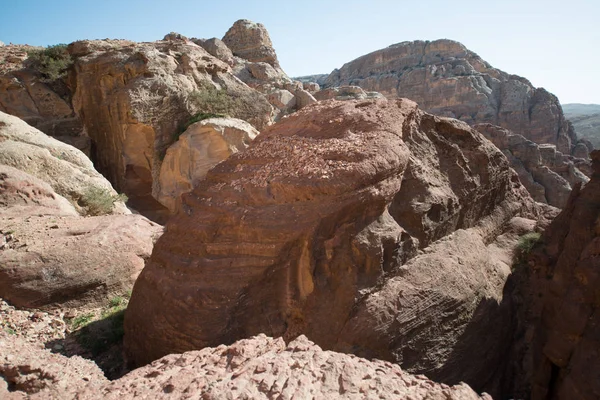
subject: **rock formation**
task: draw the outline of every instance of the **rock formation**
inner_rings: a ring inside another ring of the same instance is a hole
[[[248,149],[229,158],[212,169],[192,193],[183,196],[182,212],[172,218],[136,284],[125,318],[125,346],[132,362],[142,365],[166,354],[228,343],[263,332],[290,340],[302,332],[322,347],[405,363],[414,372],[433,374],[442,381],[454,383],[458,371],[482,391],[498,366],[488,365],[485,357],[473,363],[470,352],[474,345],[483,353],[497,351],[503,331],[488,319],[488,307],[500,301],[505,278],[510,273],[511,247],[519,234],[532,229],[535,223],[508,223],[516,215],[533,216],[535,205],[500,151],[476,131],[461,122],[425,114],[411,100],[375,100],[317,103],[302,109],[261,133]],[[465,332],[471,322],[490,335],[486,343]]]
[[[96,171],[89,160],[79,150],[49,137],[15,117],[0,113],[0,296],[18,307],[54,307],[60,304],[93,305],[103,296],[127,292],[143,267],[162,228],[139,215],[122,215],[130,213],[121,202],[115,199],[116,193],[105,178]],[[101,213],[110,215],[82,218],[78,214]]]
[[[528,269],[527,286],[531,294],[529,302],[530,314],[533,318],[533,328],[529,332],[532,362],[532,389],[531,400],[552,399],[597,399],[600,395],[600,299],[599,295],[600,277],[600,157],[600,151],[593,151],[592,156],[594,168],[591,180],[582,189],[580,185],[575,186],[567,204],[545,232],[541,245],[530,254],[528,265],[521,266]]]
[[[0,396],[6,400],[61,398],[94,399],[99,398],[121,400],[142,398],[165,399],[189,397],[207,399],[261,399],[284,398],[348,399],[371,398],[387,399],[408,398],[418,400],[464,400],[491,399],[488,395],[479,396],[465,384],[453,386],[441,385],[421,376],[412,376],[391,363],[377,360],[370,361],[347,355],[322,350],[302,336],[287,345],[282,339],[273,339],[262,335],[237,342],[229,346],[221,346],[183,354],[168,355],[155,364],[138,369],[115,381],[109,383],[95,364],[77,357],[67,358],[38,348],[0,332],[0,378]]]
[[[271,65],[272,67],[279,68],[278,60],[269,35],[264,25],[247,20],[242,19],[235,22],[233,26],[229,29],[223,38],[223,42],[232,52],[236,56],[252,62],[264,62]]]
[[[211,118],[191,125],[168,150],[162,163],[159,182],[160,186],[159,201],[173,212],[179,208],[181,194],[191,191],[205,176],[208,170],[234,153],[244,150],[259,133],[246,121],[229,118]]]
[[[431,42],[427,41],[402,42],[360,57],[333,71],[325,81],[326,88],[347,85],[357,85],[368,91],[377,91],[390,98],[405,97],[417,102],[421,108],[431,113],[460,119],[470,124],[479,123],[489,123],[500,126],[539,144],[547,143],[556,145],[558,150],[564,154],[570,154],[578,140],[573,129],[564,117],[559,101],[554,95],[541,88],[534,88],[527,79],[506,73],[493,67],[458,42],[444,39]]]
[[[507,130],[491,124],[477,124],[473,127],[495,144],[507,157],[511,163],[511,167],[517,172],[521,181],[536,201],[547,203],[553,206],[561,208],[565,206],[573,186],[581,183],[585,184],[589,179],[586,175],[591,173],[588,160],[565,155],[556,150],[556,146],[548,144],[539,145]],[[578,166],[584,170],[586,174],[579,170]]]
[[[90,191],[103,192],[108,196],[116,196],[117,194],[108,181],[94,169],[92,162],[80,151],[68,145],[48,136],[16,117],[0,112],[0,164],[13,167],[19,170],[26,171],[28,175],[34,176],[47,183],[59,195],[69,200],[80,213],[85,214],[91,200],[89,195]],[[130,213],[121,201],[115,201],[114,207],[108,212],[126,214]]]

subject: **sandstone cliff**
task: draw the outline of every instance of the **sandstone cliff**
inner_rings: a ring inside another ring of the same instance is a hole
[[[599,149],[600,147],[600,105],[594,104],[563,104],[563,108],[565,115],[572,123],[577,133],[578,137],[584,138],[590,141],[594,148]]]
[[[542,239],[542,245],[533,251],[523,268],[527,268],[526,288],[530,293],[529,301],[525,305],[528,309],[531,324],[528,332],[531,362],[530,378],[532,387],[531,396],[532,400],[551,399],[598,399],[600,395],[600,299],[599,295],[600,277],[600,151],[593,151],[592,156],[594,169],[591,180],[582,188],[578,184],[574,189],[566,206],[547,229]]]
[[[586,184],[590,179],[586,176],[591,174],[588,160],[565,155],[558,151],[554,145],[545,144],[539,145],[507,130],[491,124],[477,124],[473,127],[495,144],[506,155],[514,169],[518,174],[521,181],[536,201],[547,203],[555,207],[561,208],[565,206],[570,193],[573,187],[578,184]]]
[[[477,132],[460,122],[424,114],[410,100],[376,100],[316,103],[297,112],[264,131],[244,152],[233,155],[210,171],[194,192],[184,196],[183,212],[172,218],[135,286],[126,317],[125,345],[133,363],[143,364],[170,353],[227,343],[262,332],[292,340],[302,332],[321,346],[402,363],[412,371],[432,374],[441,381],[455,383],[462,379],[483,391],[493,379],[497,359],[472,361],[469,353],[472,346],[479,346],[481,352],[495,352],[505,332],[492,322],[490,306],[500,301],[505,278],[510,273],[511,251],[518,235],[532,229],[536,222],[509,222],[516,215],[533,216],[534,204],[500,151]],[[479,326],[475,333],[466,326]]]
[[[547,143],[556,145],[558,150],[570,155],[578,140],[572,127],[565,118],[558,99],[542,88],[534,88],[527,79],[506,73],[493,67],[458,42],[443,39],[431,42],[427,41],[402,42],[360,57],[333,71],[325,81],[325,86],[357,85],[369,91],[377,91],[390,98],[405,97],[415,101],[426,111],[436,114],[460,119],[470,124],[479,123],[489,123],[500,126],[539,144]]]

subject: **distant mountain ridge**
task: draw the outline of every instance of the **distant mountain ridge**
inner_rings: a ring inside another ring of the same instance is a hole
[[[564,104],[562,107],[566,117],[570,120],[574,127],[577,134],[581,137],[589,140],[596,149],[600,148],[600,104],[588,104],[572,103],[570,104]]]
[[[441,40],[402,42],[367,54],[347,63],[335,70],[325,79],[316,74],[318,82],[327,87],[350,85],[360,86],[367,91],[377,91],[389,98],[405,97],[415,101],[424,109],[435,114],[460,119],[470,124],[489,123],[500,126],[535,142],[553,144],[563,153],[586,157],[591,147],[578,140],[574,130],[565,117],[557,97],[542,88],[536,88],[525,78],[507,73],[493,67],[459,42],[446,39]]]

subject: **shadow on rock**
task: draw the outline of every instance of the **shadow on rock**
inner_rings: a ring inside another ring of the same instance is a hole
[[[124,308],[113,312],[109,309],[103,312],[99,320],[91,321],[94,317],[93,313],[83,314],[70,320],[71,332],[63,339],[54,340],[46,343],[45,347],[56,353],[69,357],[78,356],[94,361],[103,372],[108,379],[113,380],[121,377],[128,372],[123,357],[123,332]]]

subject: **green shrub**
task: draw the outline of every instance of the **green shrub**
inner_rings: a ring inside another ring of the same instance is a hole
[[[240,99],[231,95],[225,90],[220,90],[209,84],[204,84],[200,90],[192,92],[187,99],[192,103],[201,114],[222,114],[230,116],[234,113],[240,102]]]
[[[541,239],[541,234],[537,232],[530,232],[520,237],[515,250],[514,257],[514,264],[516,265],[524,263],[526,261],[527,257],[531,251]]]
[[[69,324],[71,331],[74,331],[87,325],[92,321],[94,317],[94,313],[87,313],[78,316],[71,320]]]
[[[86,215],[96,216],[99,215],[105,215],[111,213],[115,203],[119,201],[127,202],[128,198],[125,194],[112,195],[108,189],[94,186],[89,186],[84,192],[79,201],[80,205],[86,209]]]
[[[67,44],[58,44],[42,49],[36,49],[28,51],[28,63],[30,68],[34,69],[40,73],[45,81],[55,81],[66,76],[68,68],[73,64],[73,60],[67,50]]]

